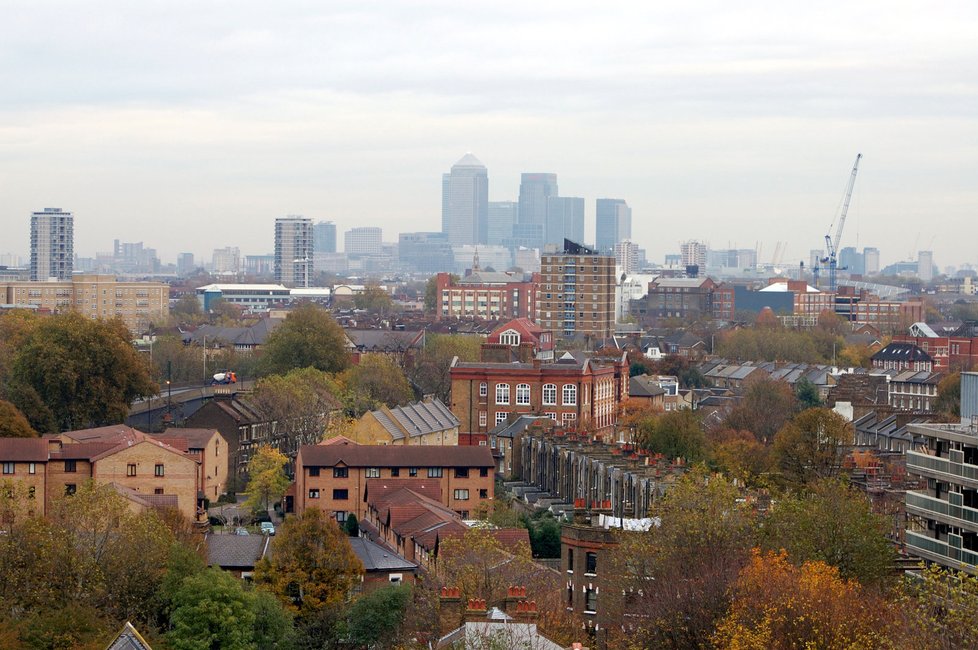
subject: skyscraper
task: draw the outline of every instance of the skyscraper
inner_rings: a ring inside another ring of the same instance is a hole
[[[864,255],[858,251],[853,247],[843,247],[839,253],[838,266],[838,270],[846,270],[849,275],[863,275],[865,267]]]
[[[706,258],[708,246],[705,244],[695,240],[691,240],[681,244],[681,264],[684,266],[698,266],[701,271],[706,268]]]
[[[878,248],[872,247],[865,247],[863,251],[864,263],[864,270],[866,275],[874,275],[879,273],[880,269],[880,252]]]
[[[558,196],[557,175],[550,173],[522,173],[521,178],[519,201],[518,224],[539,226],[541,237],[540,242],[532,242],[532,247],[542,247],[547,218],[548,198]],[[536,229],[522,229],[524,236],[529,232],[536,232]]]
[[[282,218],[275,218],[275,256],[274,269],[275,281],[288,287],[308,287],[310,278],[313,274],[313,261],[314,245],[312,220],[301,216],[290,215]]]
[[[920,280],[925,283],[929,283],[933,280],[934,274],[933,251],[919,251],[918,256],[918,270],[917,274]]]
[[[337,234],[336,225],[331,221],[320,221],[313,226],[314,249],[316,253],[335,253],[337,249]]]
[[[536,322],[543,328],[554,332],[559,337],[567,339],[582,334],[597,339],[609,337],[614,332],[615,316],[616,261],[614,257],[599,255],[597,252],[567,241],[561,252],[553,254],[544,254],[541,259],[541,281],[538,294]]]
[[[358,227],[350,230],[345,233],[345,253],[349,256],[379,256],[382,252],[382,229],[378,227]]]
[[[31,245],[30,280],[35,281],[45,281],[51,278],[70,281],[73,269],[73,215],[58,208],[46,208],[41,212],[33,212],[31,219]]]
[[[504,241],[513,237],[513,227],[517,221],[518,203],[514,201],[502,201],[494,202],[490,201],[488,205],[487,245],[504,245]]]
[[[595,240],[596,248],[603,253],[613,251],[615,244],[631,238],[631,232],[632,216],[631,209],[623,199],[596,199],[596,236]]]
[[[442,231],[447,235],[452,245],[485,244],[488,238],[488,174],[486,168],[472,153],[468,153],[452,166],[450,173],[443,174],[442,211]]]
[[[622,273],[629,274],[639,271],[639,246],[629,240],[625,240],[616,244],[614,248],[616,263],[621,269]]]
[[[577,242],[583,241],[584,235],[584,220],[585,202],[584,198],[551,196],[547,201],[547,212],[544,232],[545,244],[554,244],[562,248],[564,239],[568,239]]]

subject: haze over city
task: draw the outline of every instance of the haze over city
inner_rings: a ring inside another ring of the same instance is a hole
[[[27,255],[30,212],[55,205],[75,213],[75,250],[80,256],[110,249],[112,240],[144,241],[170,261],[182,250],[207,258],[213,248],[231,244],[250,254],[271,251],[274,218],[290,214],[335,221],[340,232],[359,225],[380,225],[388,242],[402,230],[438,230],[441,222],[441,174],[469,150],[489,169],[489,199],[516,200],[521,172],[557,173],[561,195],[586,197],[586,239],[594,237],[594,198],[623,197],[634,211],[633,237],[656,261],[690,237],[727,247],[774,249],[776,241],[787,242],[786,260],[803,260],[829,230],[857,151],[864,154],[843,246],[877,246],[885,263],[915,257],[917,249],[933,249],[939,266],[977,261],[967,233],[974,232],[978,132],[977,9],[972,3],[826,3],[804,8],[765,3],[599,8],[586,3],[499,3],[475,8],[443,3],[345,8],[269,3],[130,5],[116,2],[64,3],[13,2],[0,25],[0,191],[4,229],[0,251]]]

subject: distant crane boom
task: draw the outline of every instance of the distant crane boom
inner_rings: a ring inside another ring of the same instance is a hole
[[[837,289],[838,251],[855,182],[859,164],[863,154],[859,153],[852,168],[839,218],[834,240],[831,236],[831,225],[829,233],[824,236],[828,255],[820,261],[829,265],[829,278],[830,292],[835,293]]]

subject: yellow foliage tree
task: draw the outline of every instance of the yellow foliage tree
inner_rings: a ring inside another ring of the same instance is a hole
[[[247,496],[247,505],[257,511],[267,511],[269,504],[283,495],[289,485],[289,480],[284,471],[288,458],[277,449],[268,445],[261,445],[254,456],[250,459],[248,465],[249,481],[245,492]]]

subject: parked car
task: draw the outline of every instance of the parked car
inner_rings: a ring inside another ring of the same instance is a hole
[[[234,532],[235,535],[244,536],[246,536],[251,535],[250,534],[246,528],[242,527],[237,527]]]
[[[276,535],[275,525],[271,522],[261,522],[260,527],[260,533],[265,534],[272,536]]]

